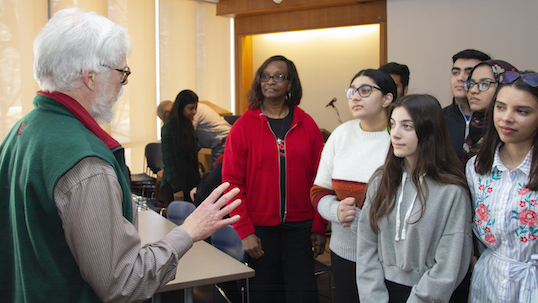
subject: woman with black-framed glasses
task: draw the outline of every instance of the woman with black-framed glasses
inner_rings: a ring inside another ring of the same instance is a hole
[[[247,96],[249,108],[233,125],[226,142],[222,172],[222,180],[242,190],[237,197],[243,201],[232,215],[240,214],[241,218],[234,226],[247,253],[249,266],[256,270],[256,277],[250,281],[250,291],[252,302],[316,303],[319,299],[314,271],[314,258],[324,251],[326,224],[310,203],[309,191],[314,179],[323,146],[323,139],[320,129],[309,115],[297,106],[302,99],[302,87],[295,63],[282,56],[272,56],[258,68]]]
[[[322,156],[314,184],[311,190],[311,199],[321,216],[330,221],[332,230],[330,245],[332,266],[336,290],[340,303],[359,301],[356,280],[356,268],[355,264],[358,252],[357,243],[357,224],[364,199],[368,181],[375,170],[383,164],[390,144],[390,137],[387,131],[388,119],[388,107],[397,96],[397,87],[391,76],[387,73],[372,69],[367,69],[359,72],[351,80],[350,87],[345,90],[350,110],[355,119],[347,122],[336,128],[329,138],[323,150]]]
[[[509,63],[502,60],[486,60],[476,65],[471,71],[467,80],[464,84],[464,88],[467,92],[468,100],[470,108],[473,112],[470,120],[469,131],[464,141],[462,162],[464,166],[469,158],[476,154],[479,146],[480,139],[482,138],[484,121],[486,110],[494,98],[497,91],[499,76],[503,71],[518,71],[515,67]]]
[[[538,284],[536,275],[538,263],[538,119],[538,74],[532,71],[523,72],[507,71],[499,75],[499,88],[496,96],[486,112],[484,140],[479,149],[477,155],[469,160],[466,167],[466,174],[473,201],[474,211],[473,230],[479,241],[480,256],[474,267],[471,282],[469,302],[538,302]]]

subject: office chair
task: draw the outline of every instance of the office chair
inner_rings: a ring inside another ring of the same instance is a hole
[[[196,208],[194,204],[190,202],[184,201],[172,201],[168,206],[166,211],[168,219],[178,225],[182,225],[185,220]]]
[[[242,263],[246,263],[246,254],[243,248],[241,239],[231,225],[227,225],[216,231],[211,237],[211,242],[213,246],[224,252]],[[233,302],[230,298],[238,287],[240,290],[240,294],[234,294],[241,297],[241,302],[245,302],[245,296],[246,298],[246,302],[250,302],[248,290],[248,278],[247,278],[244,285],[238,281],[233,281],[224,283],[220,283],[220,285],[215,284],[215,287],[225,300],[229,303]],[[228,295],[226,292],[224,288],[228,289]]]
[[[162,156],[162,148],[161,143],[150,143],[145,146],[146,169],[146,173],[153,174],[157,174],[158,171],[162,170],[164,166]]]
[[[162,154],[162,150],[161,143],[148,143],[145,148],[145,160],[143,165],[144,169],[143,168],[144,173],[131,175],[131,192],[137,196],[141,196],[145,198],[152,198],[154,194],[156,180],[156,176],[157,172],[163,168]]]

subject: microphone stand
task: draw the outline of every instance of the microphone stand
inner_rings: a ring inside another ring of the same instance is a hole
[[[332,106],[335,111],[337,115],[338,120],[341,124],[343,123],[340,116],[338,109],[336,108],[334,104],[337,100],[338,99],[334,98],[325,106],[327,107]]]

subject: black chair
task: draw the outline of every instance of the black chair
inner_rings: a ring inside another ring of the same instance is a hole
[[[238,118],[242,116],[240,115],[223,115],[223,118],[231,125],[233,125]]]
[[[146,168],[146,173],[150,173],[157,174],[158,171],[162,170],[164,166],[162,156],[162,147],[161,143],[148,143],[145,148]]]
[[[156,176],[157,172],[163,168],[162,154],[162,150],[161,143],[150,143],[146,145],[145,150],[144,173],[131,175],[131,192],[136,195],[146,198],[152,198],[154,194],[156,180]]]

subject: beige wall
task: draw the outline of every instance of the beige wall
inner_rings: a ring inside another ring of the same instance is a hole
[[[230,47],[230,25],[231,19],[224,17],[216,17],[216,4],[183,0],[160,0],[161,27],[160,36],[161,100],[173,100],[182,89],[190,89],[196,92],[201,100],[207,100],[225,109],[231,110]]]
[[[430,93],[437,97],[443,105],[449,105],[452,97],[449,87],[450,71],[452,65],[451,56],[465,48],[473,48],[486,52],[495,59],[503,59],[513,64],[519,69],[529,69],[538,70],[538,60],[536,60],[536,51],[538,47],[538,41],[533,34],[538,28],[538,19],[535,15],[538,11],[538,1],[520,0],[505,1],[501,0],[459,0],[443,1],[421,0],[387,0],[388,40],[388,60],[409,65],[411,75],[409,93]]]
[[[298,70],[303,90],[303,96],[300,107],[313,117],[320,128],[324,128],[332,132],[340,124],[333,108],[324,107],[335,97],[339,100],[335,103],[339,111],[343,122],[353,119],[349,111],[344,91],[349,85],[351,78],[360,70],[366,68],[377,68],[379,64],[379,25],[365,25],[330,29],[314,30],[261,35],[253,36],[253,74],[261,64],[268,58],[274,55],[283,55],[294,62]]]
[[[202,100],[209,100],[226,109],[231,109],[230,48],[230,19],[216,16],[216,4],[184,0],[160,0],[160,24],[161,88],[156,87],[155,15],[154,1],[140,0],[78,0],[55,0],[54,9],[75,5],[87,10],[96,10],[128,28],[133,40],[133,53],[128,59],[133,71],[123,97],[118,101],[117,118],[112,126],[105,128],[127,148],[128,162],[133,173],[141,172],[143,163],[143,147],[149,142],[158,140],[158,125],[154,112],[159,100],[173,99],[180,90],[188,88],[197,92]],[[449,78],[452,55],[465,48],[476,48],[487,52],[495,58],[505,59],[521,69],[538,69],[538,62],[534,57],[538,42],[530,35],[538,26],[538,20],[534,16],[538,9],[538,2],[523,0],[504,1],[498,0],[462,0],[442,1],[420,0],[387,0],[388,40],[388,60],[407,64],[411,71],[410,92],[433,93],[445,106],[450,101]],[[336,104],[344,121],[351,119],[343,91],[354,74],[362,68],[377,67],[379,62],[378,33],[374,33],[366,38],[351,38],[329,41],[319,32],[312,37],[304,33],[299,35],[301,46],[285,41],[265,41],[260,37],[255,37],[254,49],[256,69],[268,57],[277,54],[285,55],[296,63],[304,86],[304,95],[301,107],[314,117],[319,126],[332,131],[339,123],[333,110],[324,106],[335,96],[338,100]],[[46,21],[46,1],[31,0],[3,1],[0,13],[0,23],[6,25],[10,38],[0,44],[0,65],[2,76],[0,83],[0,118],[3,131],[32,109],[32,99],[38,87],[33,79],[31,46],[35,37]],[[160,89],[161,99],[157,100],[157,89]]]

